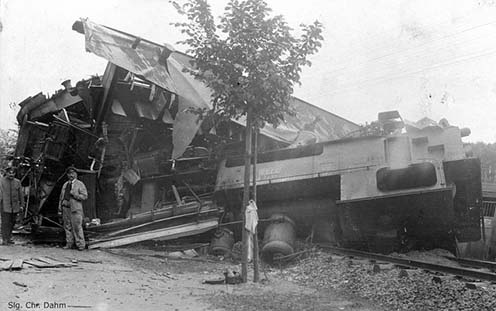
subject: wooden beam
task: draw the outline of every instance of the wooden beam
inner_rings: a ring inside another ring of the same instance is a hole
[[[24,263],[26,263],[30,265],[34,266],[38,268],[55,268],[60,266],[58,266],[53,264],[49,264],[39,260],[35,258],[32,258],[34,259],[24,260]]]
[[[189,216],[193,216],[196,215],[200,216],[203,214],[207,214],[212,212],[214,210],[206,210],[204,211],[196,212],[178,215],[160,219],[130,227],[115,231],[108,233],[107,236],[111,237],[119,235],[125,233],[125,232],[137,229],[154,224],[158,223],[172,220]]]
[[[14,259],[12,265],[11,264],[10,270],[18,270],[22,269],[23,263],[23,259]]]
[[[114,239],[109,241],[99,242],[89,245],[88,249],[105,248],[110,248],[134,243],[147,240],[160,238],[162,240],[168,240],[186,236],[194,235],[202,233],[214,228],[218,226],[218,219],[189,224],[154,230],[148,232],[132,234]]]
[[[116,81],[116,76],[117,66],[109,62],[105,70],[102,83],[104,88],[104,92],[103,96],[96,119],[96,123],[94,129],[94,133],[96,134],[108,111],[112,103],[113,95],[113,91],[115,87]]]
[[[3,262],[2,262],[0,266],[0,271],[3,270],[9,270],[11,267],[13,263],[13,260],[8,260]]]
[[[58,267],[68,267],[77,266],[77,264],[64,262],[59,262],[61,261],[50,259],[52,258],[44,257],[36,257],[38,258],[34,258],[38,261],[40,261],[50,265],[54,265]]]
[[[171,186],[176,200],[178,205],[182,205],[182,201],[180,196],[175,185],[173,185]]]

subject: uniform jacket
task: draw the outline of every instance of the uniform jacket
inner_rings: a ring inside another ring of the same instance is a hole
[[[77,179],[76,178],[73,182],[70,193],[71,197],[69,201],[71,212],[81,211],[82,213],[83,209],[82,201],[87,200],[88,196],[87,190],[83,182]],[[59,200],[59,204],[58,208],[59,212],[62,212],[62,202],[64,198],[65,189],[70,181],[64,183],[61,191]]]
[[[6,177],[2,177],[0,180],[0,209],[2,212],[13,213],[18,213],[24,205],[24,197],[22,192],[22,188],[20,180],[15,178],[9,179]]]

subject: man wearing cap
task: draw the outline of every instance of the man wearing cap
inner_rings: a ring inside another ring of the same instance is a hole
[[[15,169],[12,167],[8,167],[5,172],[5,176],[0,179],[0,200],[1,222],[2,244],[5,245],[14,244],[11,238],[12,236],[12,232],[15,222],[17,213],[21,211],[21,209],[24,205],[24,197],[22,192],[22,188],[20,180],[15,178]]]
[[[66,235],[66,245],[63,249],[71,249],[74,245],[81,251],[85,249],[85,240],[82,226],[83,216],[83,210],[82,201],[86,200],[88,196],[86,187],[83,182],[77,179],[77,173],[76,168],[71,166],[67,170],[68,181],[63,184],[60,196],[58,209],[59,215],[62,215],[65,233]]]

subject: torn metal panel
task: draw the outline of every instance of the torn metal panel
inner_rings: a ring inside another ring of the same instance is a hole
[[[188,111],[192,108],[211,108],[210,102],[211,92],[206,86],[189,74],[182,72],[183,64],[178,61],[174,58],[177,53],[173,53],[170,58],[170,65],[169,69],[178,89],[178,110],[173,127],[173,143],[174,147],[172,155],[173,160],[179,158],[184,152],[199,129],[202,123],[198,115]]]
[[[169,111],[176,99],[176,95],[160,90],[151,96],[154,85],[143,84],[136,88],[132,83],[118,82],[115,88],[115,96],[114,96],[111,108],[112,112],[124,116],[134,118],[143,118],[154,121],[159,119],[166,123],[172,124],[173,120]]]
[[[17,119],[18,123],[22,125],[23,121],[24,120],[26,115],[32,110],[36,108],[47,100],[46,96],[40,92],[34,96],[33,97],[29,97],[20,103],[21,108],[17,115]]]
[[[135,44],[138,37],[127,35],[123,33],[92,22],[87,19],[82,20],[84,27],[86,50],[106,59],[110,62],[129,71],[142,76],[146,79],[172,92],[176,92],[175,84],[172,80],[168,71],[167,65],[159,62],[163,53],[170,53],[169,49],[146,40],[140,40],[139,44]]]
[[[83,101],[81,97],[77,94],[73,96],[66,90],[64,90],[53,96],[50,100],[43,103],[34,110],[31,111],[30,116],[31,119],[36,119],[49,113],[55,112],[81,102]]]
[[[111,109],[112,113],[121,116],[126,117],[127,115],[125,111],[120,102],[116,99],[115,98],[112,102]]]
[[[173,124],[173,147],[172,158],[176,159],[180,157],[190,143],[200,127],[201,123],[199,116],[190,112],[190,108],[210,108],[211,90],[203,83],[194,78],[191,74],[184,72],[185,68],[191,69],[191,58],[186,55],[144,39],[93,23],[87,19],[82,21],[86,38],[86,46],[88,50],[133,73],[142,76],[147,80],[178,95],[178,111]],[[291,104],[296,112],[295,116],[286,116],[284,122],[277,128],[268,125],[261,130],[261,134],[287,144],[294,142],[302,131],[309,131],[315,134],[318,141],[327,141],[341,138],[359,129],[358,125],[316,107],[294,97]],[[144,103],[136,103],[140,116],[153,119],[152,108]],[[123,116],[126,112],[121,102],[112,104],[112,110]],[[244,118],[232,121],[244,126],[245,122]]]
[[[161,92],[151,103],[147,102],[143,102],[139,101],[135,102],[135,108],[137,112],[139,117],[148,119],[153,120],[157,120],[163,113],[165,109],[168,102],[164,96],[165,95]]]
[[[18,157],[23,156],[25,152],[28,145],[29,135],[31,127],[33,127],[30,123],[29,125],[27,119],[27,115],[24,115],[23,120],[24,118],[23,122],[19,122],[20,126],[17,140],[15,152],[15,156]]]
[[[115,85],[115,75],[118,67],[111,63],[108,63],[105,70],[102,81],[103,89],[103,96],[99,108],[96,119],[96,123],[95,130],[99,127],[105,116],[109,108],[107,107],[111,105],[111,91]]]
[[[294,116],[285,115],[285,119],[277,128],[267,125],[259,131],[261,134],[282,142],[293,143],[303,131],[309,132],[315,135],[317,142],[329,141],[343,138],[350,134],[359,130],[359,125],[308,103],[293,96],[290,103],[295,112]],[[244,126],[247,120],[243,117],[238,120],[232,120],[232,121]]]
[[[443,126],[430,118],[425,117],[415,122],[406,120],[404,120],[406,127],[407,130],[421,130],[429,128],[437,130],[442,130]]]
[[[177,94],[179,107],[174,123],[173,140],[174,149],[172,155],[174,159],[180,157],[190,143],[200,127],[201,121],[198,115],[191,113],[189,109],[210,108],[210,90],[191,75],[183,71],[184,67],[189,67],[182,54],[173,51],[169,48],[101,25],[96,24],[86,19],[82,20],[86,41],[87,50],[108,60],[112,63],[142,77],[166,90]]]

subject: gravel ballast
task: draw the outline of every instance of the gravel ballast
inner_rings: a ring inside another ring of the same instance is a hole
[[[357,259],[334,255],[324,251],[316,249],[308,253],[307,257],[289,265],[277,272],[285,279],[306,286],[319,289],[330,289],[372,300],[386,309],[397,310],[496,310],[496,286],[488,282],[475,282],[475,280],[465,280],[452,276],[429,272],[419,269],[402,269],[390,264],[375,264],[367,260]],[[437,258],[441,261],[446,259],[431,253],[418,252],[414,255],[432,262]]]

